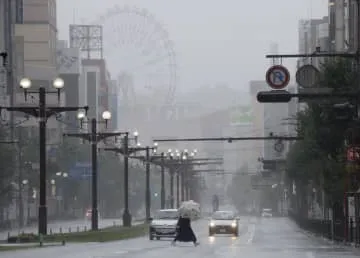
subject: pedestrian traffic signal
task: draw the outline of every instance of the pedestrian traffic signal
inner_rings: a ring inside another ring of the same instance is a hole
[[[257,97],[258,102],[263,103],[286,103],[290,101],[292,97],[290,92],[289,92],[285,90],[273,90],[269,91],[264,91],[258,92]]]

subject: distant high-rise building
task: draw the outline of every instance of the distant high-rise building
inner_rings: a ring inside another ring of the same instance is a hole
[[[328,17],[323,17],[322,19],[300,20],[299,23],[298,34],[299,32],[299,39],[298,52],[304,54],[309,54],[313,53],[320,48],[320,51],[330,51],[332,48],[330,44],[332,42],[329,38],[329,21]],[[309,58],[302,58],[298,60],[298,68],[305,64],[310,64],[318,66],[320,61],[319,59]]]
[[[14,64],[16,68],[16,79],[17,81],[24,77],[29,78],[32,82],[32,88],[35,89],[41,86],[53,89],[52,84],[54,79],[58,77],[56,53],[57,49],[57,33],[56,0],[25,0],[23,1],[13,1],[14,20],[14,38],[15,44],[13,45],[14,51]],[[48,139],[48,143],[58,142],[60,135],[59,131],[63,125],[60,124],[53,118],[47,121]],[[61,105],[65,104],[64,92],[62,92],[59,104],[57,96],[47,95],[47,103],[50,105]],[[20,87],[15,87],[17,92],[15,96],[15,104],[20,105],[27,105],[24,99],[24,96]],[[34,118],[21,125],[37,130],[37,122]],[[17,119],[23,119],[21,114]],[[38,100],[34,99],[35,103]]]
[[[67,106],[84,106],[87,104],[81,101],[81,96],[85,94],[85,85],[80,83],[81,65],[80,54],[80,50],[76,48],[70,48],[67,42],[58,40],[57,45],[57,66],[58,74],[64,81],[65,86],[63,90],[65,94],[65,100]],[[67,112],[65,116],[66,131],[70,132],[79,130],[78,121],[76,112]]]
[[[269,88],[266,82],[264,81],[258,80],[260,81],[250,81],[249,86],[250,87],[251,107],[253,115],[253,131],[252,129],[253,136],[257,136],[262,137],[264,136],[264,104],[258,102],[256,97],[258,92],[261,91],[267,90]],[[263,141],[257,141],[253,143],[253,144],[258,153],[258,157],[262,157],[263,155],[263,151],[264,145]]]
[[[116,131],[119,127],[118,122],[119,124],[119,114],[118,110],[119,110],[120,99],[119,94],[119,90],[117,86],[117,81],[115,80],[110,80],[109,84],[109,96],[108,94],[109,111],[110,111],[112,115],[110,127],[111,127],[112,131]]]

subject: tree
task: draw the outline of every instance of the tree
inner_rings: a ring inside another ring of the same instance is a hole
[[[345,135],[350,125],[348,121],[339,121],[334,108],[334,104],[342,103],[344,100],[331,98],[318,101],[311,101],[307,103],[307,108],[297,114],[298,128],[298,135],[304,139],[295,143],[291,147],[287,157],[287,175],[290,181],[295,181],[299,198],[305,194],[306,188],[309,183],[314,187],[324,190],[330,203],[332,203],[340,198],[344,191],[344,179],[346,174],[344,161],[345,147],[344,145]],[[332,92],[339,93],[352,92],[358,89],[357,81],[358,77],[354,69],[353,63],[347,59],[340,58],[338,59],[327,59],[320,68],[321,74],[319,82],[319,87],[327,87],[332,89]]]
[[[15,149],[13,145],[6,144],[0,143],[0,207],[2,208],[7,206],[12,200],[13,186],[12,182],[14,179],[15,161],[14,156],[15,158]],[[1,126],[0,129],[0,141],[7,141],[8,134],[5,127]],[[0,220],[2,219],[0,216]]]

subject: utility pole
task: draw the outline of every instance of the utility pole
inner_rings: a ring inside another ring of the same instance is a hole
[[[101,133],[97,132],[97,123],[103,123],[107,124],[107,122],[111,117],[110,111],[105,111],[102,116],[105,121],[97,121],[96,117],[90,120],[91,127],[91,131],[88,133],[65,133],[64,136],[79,138],[89,141],[91,144],[92,168],[92,206],[91,227],[93,231],[99,230],[98,223],[98,175],[97,171],[98,167],[97,160],[97,144],[101,141],[107,138],[112,137],[120,136],[125,134],[121,132],[117,133],[113,132],[114,133]],[[82,120],[85,118],[85,114],[79,114],[78,117],[83,124],[87,122]]]
[[[294,140],[298,140],[303,139],[299,137],[287,136],[270,136],[268,137],[215,137],[205,138],[201,137],[191,138],[171,138],[155,139],[152,141],[157,142],[188,142],[201,141],[199,142],[206,141],[226,141],[230,143],[234,141],[243,141],[264,140],[290,140],[288,141]]]

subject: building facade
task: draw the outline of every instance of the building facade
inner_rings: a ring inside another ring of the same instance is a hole
[[[59,40],[57,43],[57,70],[59,75],[64,81],[65,85],[64,89],[65,99],[66,106],[84,106],[88,104],[84,102],[82,104],[80,101],[80,95],[85,93],[85,85],[81,84],[80,83],[81,65],[80,54],[80,50],[76,48],[70,48],[67,42]],[[68,132],[75,132],[79,131],[79,122],[77,118],[77,112],[68,112],[62,116],[61,120],[66,126],[65,130]]]

